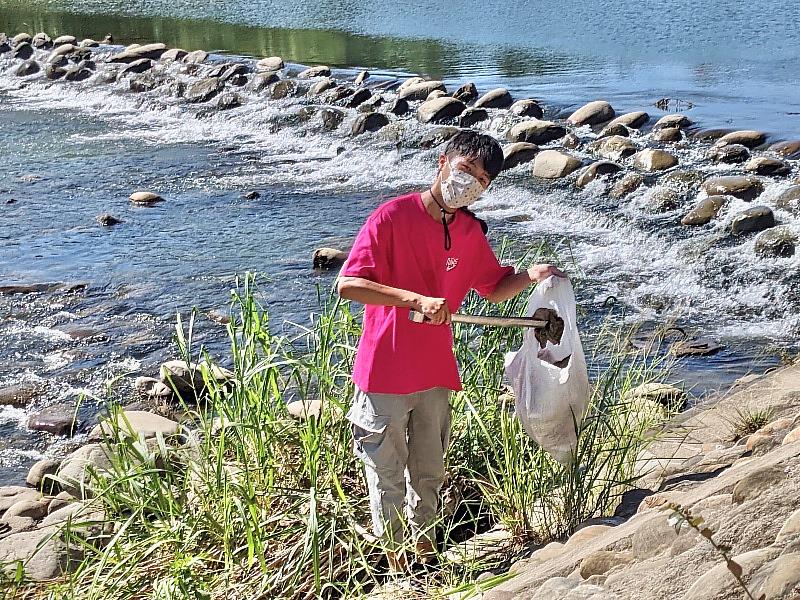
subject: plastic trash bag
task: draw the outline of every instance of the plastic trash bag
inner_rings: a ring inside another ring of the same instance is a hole
[[[576,322],[576,306],[573,288],[569,279],[551,276],[539,284],[529,298],[526,316],[532,316],[539,308],[552,309],[565,321],[560,343],[555,344],[548,339],[542,347],[532,328],[523,333],[523,344],[517,352],[508,353],[505,358],[505,371],[516,396],[516,413],[521,420],[527,433],[559,462],[568,465],[572,458],[576,444],[576,423],[580,424],[589,402],[590,392],[586,362]],[[565,364],[562,368],[552,363]]]

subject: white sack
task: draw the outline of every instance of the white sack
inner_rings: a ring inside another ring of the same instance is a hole
[[[526,315],[531,317],[538,308],[553,309],[564,322],[564,330],[560,344],[554,345],[548,340],[543,350],[535,337],[533,329],[527,329],[523,335],[523,344],[517,352],[508,353],[505,358],[505,370],[516,397],[516,413],[521,420],[528,434],[557,460],[564,464],[570,463],[576,444],[575,422],[579,424],[588,406],[590,392],[586,362],[576,323],[576,306],[573,288],[569,279],[552,276],[539,283],[529,298]],[[562,360],[570,355],[566,368],[560,368],[551,363]]]

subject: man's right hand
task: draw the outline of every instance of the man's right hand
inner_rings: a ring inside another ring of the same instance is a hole
[[[428,320],[427,322],[433,325],[449,324],[451,321],[451,313],[445,298],[437,298],[421,296],[417,301],[416,310],[424,315]]]

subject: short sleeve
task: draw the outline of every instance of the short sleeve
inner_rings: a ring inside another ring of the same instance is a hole
[[[516,272],[513,266],[501,266],[489,243],[485,236],[481,235],[478,244],[480,244],[477,254],[478,258],[477,263],[477,268],[473,282],[471,287],[476,290],[481,297],[485,298],[491,295],[500,281],[507,276]]]
[[[389,257],[391,245],[391,222],[383,210],[379,208],[369,216],[359,232],[341,272],[341,276],[358,277],[381,283],[388,271]]]

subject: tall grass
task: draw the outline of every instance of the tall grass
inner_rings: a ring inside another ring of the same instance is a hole
[[[311,324],[278,336],[271,330],[267,311],[257,303],[253,280],[249,277],[239,282],[232,298],[229,332],[234,379],[223,384],[204,371],[207,392],[198,404],[186,402],[187,427],[178,438],[143,440],[112,430],[105,443],[113,448],[111,469],[93,479],[94,496],[86,508],[86,521],[102,513],[105,527],[87,527],[75,516],[68,537],[86,556],[78,569],[62,581],[27,588],[34,597],[89,599],[348,598],[364,595],[384,580],[380,542],[369,534],[369,508],[361,466],[353,456],[350,426],[344,417],[354,390],[350,377],[361,317],[346,303],[333,298]],[[642,418],[624,398],[626,390],[656,376],[651,358],[628,352],[621,337],[609,334],[611,366],[596,374],[591,408],[579,431],[577,459],[570,468],[557,464],[526,435],[512,411],[512,400],[502,384],[503,353],[519,344],[519,331],[458,325],[453,329],[465,389],[453,397],[453,430],[447,459],[451,499],[440,521],[442,548],[499,523],[512,533],[513,544],[487,560],[446,562],[429,577],[425,598],[469,580],[487,566],[506,563],[522,547],[565,536],[586,519],[612,512],[620,494],[633,483],[633,458],[649,441],[647,431],[654,423]],[[469,297],[464,311],[520,314],[525,297],[491,307],[476,297]],[[289,399],[320,401],[320,416],[295,421],[285,407]],[[178,326],[178,338],[187,362],[192,358],[192,320]],[[544,247],[525,258],[541,261]]]

